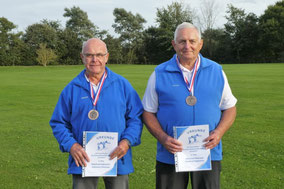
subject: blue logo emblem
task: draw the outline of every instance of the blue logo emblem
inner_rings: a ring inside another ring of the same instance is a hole
[[[107,141],[103,141],[98,143],[97,144],[97,150],[99,150],[99,151],[107,149],[107,148],[106,144],[110,144],[111,143]]]
[[[195,135],[188,137],[188,141],[190,145],[191,144],[198,142],[197,138],[202,136],[198,134],[195,134]]]

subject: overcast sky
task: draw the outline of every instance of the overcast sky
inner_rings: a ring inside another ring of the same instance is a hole
[[[139,13],[147,22],[145,25],[146,28],[151,25],[155,25],[156,12],[157,8],[168,7],[174,0],[0,0],[0,17],[5,17],[16,25],[18,31],[23,31],[30,25],[39,22],[44,19],[51,20],[59,20],[63,27],[67,19],[63,16],[65,7],[70,8],[74,6],[77,6],[88,14],[89,19],[101,30],[103,29],[108,30],[110,34],[115,34],[111,26],[114,22],[113,12],[114,8],[123,8],[127,11],[130,11],[134,14]],[[270,5],[274,5],[278,0],[214,0],[218,6],[219,10],[218,18],[215,25],[221,28],[226,21],[224,17],[226,15],[225,11],[227,10],[227,4],[231,4],[236,7],[244,9],[248,13],[252,12],[259,16],[264,13],[264,10]],[[198,15],[200,11],[201,0],[175,0],[190,6],[191,10],[193,8]]]

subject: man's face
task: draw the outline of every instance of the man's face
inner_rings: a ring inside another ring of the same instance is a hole
[[[195,61],[202,47],[203,43],[204,42],[200,39],[199,38],[198,31],[194,28],[183,28],[178,31],[176,39],[176,43],[173,39],[172,44],[181,62],[190,62]]]
[[[107,52],[106,46],[102,43],[102,41],[95,40],[91,40],[90,42],[89,40],[83,50],[83,52],[81,55],[82,60],[86,68],[87,73],[91,75],[102,75],[105,70],[105,66],[108,60],[109,55]]]

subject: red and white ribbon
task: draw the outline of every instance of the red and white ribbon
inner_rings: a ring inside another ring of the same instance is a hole
[[[93,102],[94,107],[95,107],[99,98],[100,93],[105,80],[107,76],[107,72],[105,71],[102,77],[100,82],[99,83],[98,89],[97,92],[95,92],[91,82],[90,83],[90,91]]]
[[[193,95],[194,83],[196,76],[196,74],[198,70],[200,62],[200,57],[199,54],[194,64],[194,68],[192,72],[191,79],[190,77],[190,82],[188,82],[187,78],[184,76],[182,70],[180,69],[183,76],[185,82],[190,93],[190,95]],[[180,64],[177,56],[176,55],[176,60],[179,68],[180,68]]]

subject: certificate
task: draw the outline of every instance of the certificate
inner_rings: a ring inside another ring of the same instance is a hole
[[[94,177],[105,176],[103,177],[110,176],[117,176],[117,158],[113,158],[111,161],[109,156],[113,150],[117,147],[118,143],[118,133],[114,132],[100,132],[88,131],[84,131],[83,134],[83,146],[90,159],[90,162],[87,162],[87,166],[86,167],[82,167],[82,177]]]
[[[176,139],[182,143],[183,148],[182,152],[178,152],[174,154],[176,172],[197,171],[207,170],[211,170],[211,160],[210,149],[206,149],[203,145],[205,144],[204,139],[208,137],[209,135],[209,125],[197,125],[195,126],[175,126],[173,127],[174,131],[174,135],[175,139]]]

